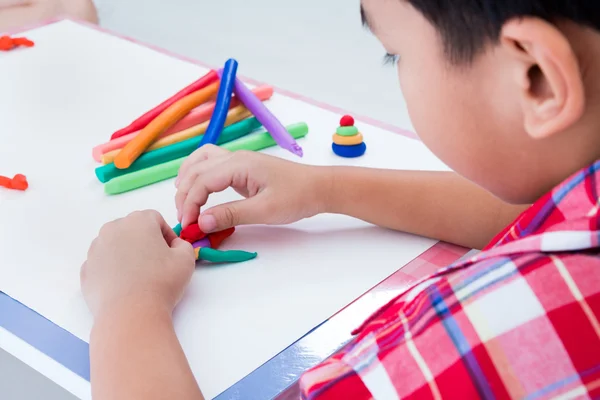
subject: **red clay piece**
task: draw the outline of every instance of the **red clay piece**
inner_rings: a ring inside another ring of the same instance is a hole
[[[34,42],[26,38],[22,37],[17,37],[19,38],[13,38],[12,40],[14,45],[19,46],[28,47],[32,47],[34,46]]]
[[[212,70],[198,80],[189,85],[162,103],[135,120],[130,125],[115,132],[111,136],[111,140],[113,140],[133,132],[140,130],[144,128],[173,104],[192,93],[205,88],[211,84],[219,80],[219,76],[215,70]]]
[[[8,36],[1,36],[0,39],[0,51],[7,51],[12,50],[15,46],[12,39]]]
[[[212,250],[213,249],[217,249],[220,247],[224,240],[225,240],[229,237],[235,232],[235,228],[231,228],[218,232],[212,233],[208,235],[208,239],[211,245]]]
[[[11,188],[12,183],[12,179],[8,178],[9,177],[0,176],[0,186],[3,187],[7,188]]]
[[[180,238],[192,244],[206,237],[206,233],[201,231],[197,223],[188,226],[181,231]]]
[[[348,115],[346,115],[342,117],[340,121],[340,126],[346,127],[349,126],[354,126],[354,122],[355,122],[353,117]]]
[[[11,179],[7,177],[0,176],[0,187],[4,187],[10,189],[23,191],[27,190],[29,186],[27,180],[25,176],[21,174],[17,174],[14,178]]]
[[[0,51],[8,51],[12,50],[17,47],[23,46],[24,47],[33,47],[35,43],[25,37],[13,38],[5,35],[0,37]]]
[[[21,174],[17,174],[12,180],[11,187],[12,189],[24,191],[28,189],[29,186],[27,180],[25,176]]]

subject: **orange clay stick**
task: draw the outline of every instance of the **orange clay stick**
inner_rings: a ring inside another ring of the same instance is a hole
[[[213,83],[205,88],[188,95],[175,103],[169,107],[152,121],[132,140],[119,152],[114,161],[115,167],[119,169],[126,169],[164,132],[180,120],[192,110],[213,98],[219,87],[219,81]]]
[[[200,124],[174,134],[160,138],[148,147],[145,151],[150,151],[165,147],[188,139],[203,134],[208,126],[209,121],[207,121]],[[250,112],[242,105],[239,105],[228,112],[226,120],[226,126],[227,126],[240,121],[250,116]],[[120,151],[118,149],[104,154],[101,160],[104,165],[114,162],[115,159]]]

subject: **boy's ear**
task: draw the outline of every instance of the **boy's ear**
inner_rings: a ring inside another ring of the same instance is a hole
[[[514,65],[522,106],[525,129],[532,138],[545,138],[561,132],[573,125],[581,118],[585,105],[585,94],[581,75],[577,58],[568,40],[556,26],[538,18],[529,17],[507,21],[501,32],[501,44],[512,58],[510,65]]]

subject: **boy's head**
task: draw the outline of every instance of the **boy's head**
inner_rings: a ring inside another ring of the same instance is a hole
[[[532,202],[575,171],[600,158],[600,9],[599,0],[362,0],[362,18],[390,55],[398,55],[398,74],[413,124],[425,144],[453,169],[507,201],[518,203]]]

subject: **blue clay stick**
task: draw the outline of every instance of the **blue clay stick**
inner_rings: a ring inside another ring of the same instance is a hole
[[[234,89],[238,64],[235,59],[229,59],[225,64],[221,75],[221,79],[218,93],[214,110],[208,127],[198,147],[201,147],[206,144],[216,144],[225,124],[227,114],[229,110],[231,99]]]

